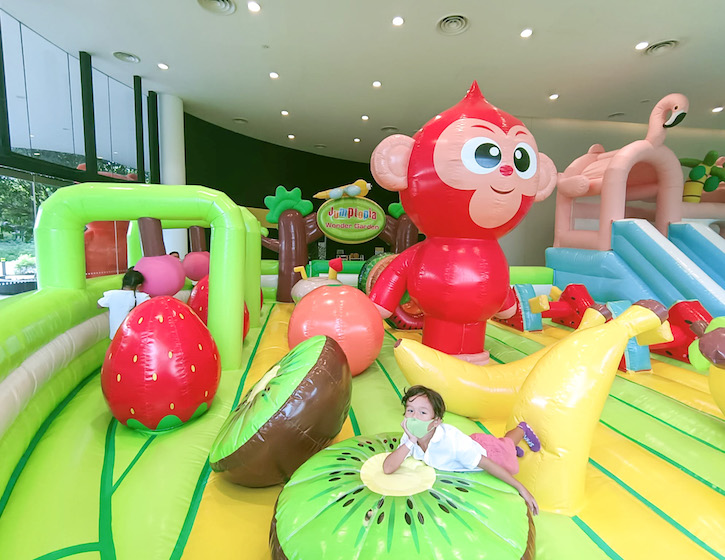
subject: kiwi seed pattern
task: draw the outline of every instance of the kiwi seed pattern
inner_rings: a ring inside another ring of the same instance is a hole
[[[442,560],[453,558],[507,560],[528,557],[529,521],[525,504],[513,488],[484,472],[437,472],[432,488],[402,496],[384,496],[372,491],[363,483],[360,474],[363,464],[372,456],[393,451],[399,444],[399,434],[380,434],[373,436],[358,436],[328,447],[311,458],[296,471],[280,494],[271,526],[270,542],[274,559],[320,559],[332,560],[401,558],[413,554],[418,558]]]

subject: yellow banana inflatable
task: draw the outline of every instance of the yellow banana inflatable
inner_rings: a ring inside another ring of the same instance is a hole
[[[440,393],[446,404],[446,408],[453,413],[472,418],[485,420],[492,419],[508,419],[516,401],[516,396],[524,381],[538,362],[553,347],[546,347],[520,360],[504,364],[478,365],[469,363],[409,339],[400,339],[396,344],[394,352],[397,363],[411,385],[423,385]],[[589,308],[584,314],[579,330],[605,323],[606,318],[598,308]]]
[[[506,364],[499,364],[482,366],[469,363],[429,347],[410,339],[399,339],[396,343],[394,354],[399,367],[411,385],[423,385],[440,393],[446,404],[446,409],[456,414],[478,419],[508,418],[516,400],[516,395],[529,373],[549,348],[544,348],[520,360]]]
[[[583,505],[585,473],[594,431],[628,340],[635,336],[653,341],[671,339],[664,306],[652,300],[637,303],[609,323],[600,311],[593,308],[588,309],[579,328],[557,343],[516,362],[482,366],[472,365],[411,340],[401,340],[395,345],[395,356],[401,370],[411,384],[421,384],[436,390],[443,396],[448,410],[461,415],[483,419],[508,417],[507,429],[511,429],[523,420],[533,427],[543,446],[539,453],[527,453],[521,461],[518,479],[532,491],[542,509],[573,516]]]
[[[659,302],[649,301],[639,302],[608,323],[574,332],[554,345],[539,361],[525,381],[519,393],[507,426],[511,428],[523,420],[534,428],[542,444],[540,453],[527,453],[520,462],[520,471],[517,477],[536,497],[541,507],[551,512],[573,515],[584,505],[585,477],[593,435],[626,345],[630,338],[651,331],[661,333],[667,311]]]

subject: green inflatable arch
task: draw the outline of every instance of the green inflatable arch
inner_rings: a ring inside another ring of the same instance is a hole
[[[99,183],[88,183],[62,188],[41,205],[36,224],[35,233],[39,289],[54,288],[85,290],[86,286],[84,240],[83,234],[85,225],[91,221],[133,220],[148,216],[160,219],[170,227],[181,227],[199,225],[212,228],[211,246],[210,279],[216,288],[210,293],[208,326],[218,346],[224,370],[240,368],[242,361],[242,314],[231,317],[225,314],[225,310],[242,308],[246,286],[247,290],[251,325],[259,325],[259,258],[249,258],[248,229],[254,229],[252,213],[244,212],[225,193],[198,186],[138,185]],[[258,221],[256,229],[249,242],[253,243],[260,234]],[[256,255],[260,254],[261,241],[257,241]]]

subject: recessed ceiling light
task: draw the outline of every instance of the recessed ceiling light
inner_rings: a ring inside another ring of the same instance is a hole
[[[33,155],[38,156],[40,155],[40,152],[34,152]]]
[[[549,99],[553,101],[558,99],[560,94],[554,93],[549,96]]]
[[[528,38],[532,36],[533,32],[533,30],[529,28],[525,28],[520,34],[521,37],[524,38]]]
[[[249,1],[247,4],[248,9],[250,12],[257,13],[261,10],[261,6],[255,1]]]
[[[356,143],[359,143],[361,141],[360,138],[355,138],[352,140]]]
[[[635,47],[636,50],[642,50],[646,49],[649,45],[649,43],[647,42],[641,42],[635,45]]]
[[[317,149],[324,149],[328,147],[324,144],[316,144],[313,146]]]
[[[369,120],[369,116],[367,115],[362,115],[361,119],[364,121],[365,121]]]
[[[163,63],[158,63],[157,66],[162,70],[168,70],[169,68],[169,66],[167,64]]]
[[[382,84],[381,83],[380,81],[374,81],[372,84],[372,86],[376,88],[380,88]]]
[[[718,113],[723,111],[723,106],[718,106],[712,109],[713,114],[714,113]]]
[[[295,139],[295,135],[293,134],[289,134],[287,135],[288,139],[292,140]]]
[[[392,23],[395,26],[401,26],[404,24],[404,20],[402,17],[398,16],[397,16],[393,18]]]
[[[290,113],[286,110],[282,110],[281,113],[282,116],[288,116],[289,114]]]
[[[248,120],[244,118],[234,118],[233,121],[238,124],[247,124],[248,122]]]
[[[140,63],[140,58],[133,54],[121,51],[117,51],[113,53],[114,57],[124,62],[131,63]]]
[[[271,72],[270,71],[269,76],[271,79],[275,79],[279,78],[279,74],[275,72]]]

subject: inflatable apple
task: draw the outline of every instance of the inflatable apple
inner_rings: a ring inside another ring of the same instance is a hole
[[[358,375],[370,366],[377,357],[381,349],[384,336],[383,321],[376,307],[364,293],[354,287],[344,286],[325,286],[317,288],[302,298],[293,311],[289,321],[288,338],[289,347],[293,348],[301,342],[315,335],[326,335],[334,339],[342,348],[347,357],[352,375]]]

